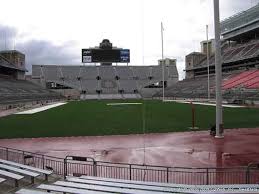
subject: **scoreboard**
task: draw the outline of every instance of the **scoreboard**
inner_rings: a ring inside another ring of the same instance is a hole
[[[99,49],[82,49],[82,63],[109,63],[129,63],[130,61],[130,50],[128,49],[103,49],[97,48]]]

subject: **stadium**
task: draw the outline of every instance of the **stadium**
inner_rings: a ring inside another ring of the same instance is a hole
[[[116,47],[109,39],[103,39],[98,46],[83,48],[81,53],[82,63],[77,65],[57,64],[32,64],[31,74],[26,68],[26,53],[16,50],[0,50],[0,193],[34,194],[55,193],[129,193],[259,193],[259,153],[258,149],[259,119],[259,4],[220,21],[220,40],[214,39],[200,40],[200,51],[193,51],[185,56],[185,78],[180,81],[176,58],[157,58],[158,64],[152,65],[141,65],[131,64],[132,50]],[[218,117],[219,105],[222,110],[221,121]],[[218,0],[214,0],[216,8]]]

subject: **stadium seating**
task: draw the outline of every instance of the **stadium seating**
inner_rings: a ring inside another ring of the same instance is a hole
[[[22,102],[39,101],[44,100],[59,99],[63,98],[58,93],[52,92],[32,83],[28,81],[22,80],[17,80],[12,78],[0,77],[0,104],[10,104]]]
[[[134,66],[136,67],[132,67],[134,77],[135,77],[140,80],[148,80],[151,75],[151,71],[150,67],[146,68],[148,67],[138,66]]]
[[[251,58],[257,57],[259,54],[259,41],[257,40],[253,40],[246,43],[234,45],[226,46],[227,47],[222,47],[222,56],[223,62],[227,63],[231,62],[238,61]],[[214,64],[215,57],[214,54],[210,57],[210,64]],[[200,66],[205,66],[207,65],[206,58],[202,61],[201,60]]]
[[[84,80],[88,79],[86,80],[96,79],[99,74],[99,69],[97,67],[93,67],[89,66],[90,67],[83,66],[81,68],[80,66],[80,70],[78,67],[78,69],[80,72],[80,74],[79,74],[81,78],[82,79],[86,79]],[[45,68],[48,68],[46,65]]]
[[[119,88],[120,90],[124,90],[124,93],[134,93],[134,90],[137,90],[137,85],[136,80],[130,79],[132,80],[119,80]]]
[[[0,183],[7,181],[7,179],[13,180],[15,184],[13,185],[18,188],[19,184],[18,184],[21,179],[26,179],[24,178],[28,177],[31,179],[31,183],[34,184],[34,179],[42,174],[46,175],[45,176],[46,181],[48,176],[52,174],[52,171],[46,170],[41,169],[25,165],[10,161],[6,160],[0,159]]]
[[[96,79],[88,80],[82,79],[81,82],[81,86],[83,91],[85,91],[89,94],[96,94],[96,91],[99,90],[100,90],[99,82],[100,81]]]
[[[50,66],[47,68],[42,68],[42,75],[43,79],[47,81],[56,80],[60,80],[60,77],[62,77],[60,69],[57,68],[57,66]]]
[[[100,87],[102,92],[100,93],[107,94],[114,94],[118,93],[119,88],[116,80],[112,79],[101,79],[100,82]]]
[[[238,99],[245,100],[254,100],[258,101],[259,100],[258,96],[259,92],[258,93],[259,86],[258,88],[259,82],[259,70],[248,70],[248,71],[232,73],[228,74],[223,74],[223,82],[222,86],[223,92],[223,99],[228,100],[234,101]],[[186,79],[175,84],[165,89],[165,97],[176,98],[196,99],[207,98],[208,94],[207,84],[208,84],[207,76],[200,76],[193,79]],[[210,75],[210,95],[212,99],[215,98],[215,75]],[[152,97],[162,97],[162,92],[160,91]]]
[[[79,69],[73,66],[61,66],[60,69],[62,76],[63,77],[65,78],[63,79],[73,80],[79,77],[79,73],[81,72],[77,70]]]
[[[203,185],[195,184],[195,185],[160,182],[142,181],[136,180],[120,179],[104,177],[94,176],[80,175],[76,177],[69,175],[62,178],[58,175],[54,174],[54,171],[39,168],[7,160],[0,159],[0,183],[7,187],[1,187],[5,193],[10,191],[19,194],[34,194],[57,193],[89,194],[115,193],[128,194],[154,194],[177,193],[258,193],[259,188],[259,184],[245,184]],[[13,187],[18,187],[15,192]],[[13,180],[15,184],[10,184]],[[46,180],[42,179],[44,175]],[[36,184],[33,180],[36,179]],[[51,176],[49,179],[46,177]]]
[[[102,66],[98,67],[99,71],[99,75],[101,79],[115,79],[115,67],[111,66]]]
[[[109,98],[113,95],[107,95],[109,94],[120,94],[119,97],[124,98],[121,94],[128,94],[131,98],[134,96],[138,98],[140,96],[134,94],[138,93],[147,97],[151,97],[157,90],[153,89],[145,90],[141,90],[151,84],[153,84],[162,81],[162,66],[72,66],[40,65],[42,66],[34,65],[32,71],[33,78],[43,78],[45,82],[54,82],[77,90],[81,92],[84,96],[81,97],[81,99],[91,99],[94,97],[98,97],[98,99],[105,97]],[[165,80],[172,78],[178,80],[178,73],[176,67],[172,65],[173,66],[166,66],[164,71],[165,73]],[[114,95],[114,97],[118,98],[118,96]],[[102,96],[98,95],[102,93]],[[153,90],[153,92],[149,91]]]
[[[224,90],[231,89],[236,87],[249,88],[256,88],[254,89],[258,88],[256,87],[259,80],[259,70],[252,70],[250,71],[246,71],[239,74],[223,82],[223,88]]]
[[[199,78],[192,79],[188,79],[181,81],[180,81],[176,84],[170,87],[166,88],[165,92],[165,96],[167,97],[188,98],[202,98],[207,96],[207,77],[201,77]],[[213,75],[211,76],[210,77],[210,84],[211,88],[213,88],[215,84],[215,80],[214,82],[215,77]],[[161,90],[159,93],[154,96],[160,96],[162,95]]]
[[[122,95],[120,94],[100,94],[98,99],[122,99]]]
[[[125,79],[123,80],[132,79],[133,77],[133,73],[132,68],[125,66],[117,66],[116,69],[116,75],[120,77],[120,79]]]
[[[135,181],[118,179],[97,177],[83,176],[79,177],[66,177],[66,181],[57,181],[52,184],[43,184],[39,185],[36,189],[22,189],[16,192],[16,194],[30,194],[34,192],[36,193],[42,194],[45,192],[58,192],[80,194],[100,194],[104,193],[139,194],[154,194],[177,193],[256,193],[259,188],[257,184],[224,185],[186,185],[180,184],[160,183],[140,181]]]

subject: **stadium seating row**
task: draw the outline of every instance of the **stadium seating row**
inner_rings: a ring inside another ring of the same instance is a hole
[[[229,89],[237,87],[239,87],[251,89],[259,89],[259,70],[249,70],[251,71],[246,71],[239,74],[229,79],[224,82],[223,83],[223,89]]]
[[[246,59],[253,58],[259,55],[259,42],[258,40],[254,40],[247,43],[232,46],[222,47],[222,58],[225,63],[226,63],[243,60]],[[214,64],[215,58],[215,57],[213,54],[210,58],[210,64]],[[207,64],[206,59],[204,59],[200,64],[200,66],[206,66]]]
[[[259,190],[259,184],[246,184],[224,185],[191,185],[167,183],[140,181],[121,179],[108,178],[82,175],[80,177],[66,176],[65,180],[61,180],[55,176],[56,178],[55,182],[51,184],[48,183],[48,176],[52,175],[53,171],[38,168],[6,160],[0,159],[0,184],[5,184],[7,178],[15,181],[15,187],[20,187],[16,194],[33,194],[58,193],[89,194],[117,193],[126,194],[150,194],[179,193],[234,193],[257,193]],[[19,186],[18,182],[26,177],[31,178],[30,188],[21,188],[23,187],[27,187],[28,184]],[[38,180],[41,175],[45,175],[45,182],[35,185],[34,180],[36,177]]]
[[[47,180],[47,177],[52,174],[52,171],[46,170],[41,169],[25,165],[14,162],[1,159],[0,160],[0,177],[0,183],[2,183],[7,180],[5,178],[7,178],[14,180],[15,184],[15,187],[18,187],[18,181],[24,178],[27,176],[31,178],[31,183],[33,184],[35,178],[40,176],[41,174],[45,175],[45,179]],[[4,178],[1,177],[6,177]]]
[[[71,66],[67,66],[45,65],[33,65],[32,73],[33,77],[42,77],[47,80],[60,80],[60,78],[68,79],[75,79],[79,78],[88,80],[97,79],[98,76],[101,79],[121,79],[125,80],[132,79],[138,79],[142,80],[149,79],[155,79],[153,80],[161,79],[162,75],[162,70],[161,66]],[[173,66],[165,66],[165,80],[169,77],[178,77],[178,73],[176,67],[172,65]]]
[[[52,92],[32,83],[24,80],[17,80],[12,78],[0,77],[0,104],[10,104],[18,102],[23,102],[38,101],[45,100],[58,99],[62,98],[58,93]]]
[[[78,90],[85,94],[128,94],[134,94],[138,93],[141,89],[148,85],[160,82],[162,79],[162,66],[55,66],[45,65],[41,66],[37,65],[33,65],[32,71],[33,79],[40,79],[46,82],[52,82],[67,86]],[[165,69],[165,80],[170,79],[178,80],[178,74],[177,70],[175,66],[167,66]]]
[[[135,94],[83,94],[79,97],[83,100],[87,100],[100,99],[98,100],[105,99],[141,99],[141,95],[137,93]]]
[[[106,178],[86,176],[79,177],[66,177],[66,181],[57,181],[52,184],[42,184],[37,187],[37,190],[22,189],[16,192],[16,194],[29,194],[34,192],[41,194],[45,193],[45,191],[60,192],[68,193],[85,194],[90,194],[94,193],[99,194],[105,193],[138,194],[154,194],[177,193],[255,193],[258,191],[259,187],[258,185],[247,184],[243,185],[187,185],[179,184],[161,183],[138,181],[124,180],[120,179]]]
[[[223,92],[223,97],[225,100],[229,100],[233,101],[237,99],[246,100],[259,100],[259,91],[258,93],[259,85],[259,70],[251,70],[240,73],[223,74],[223,82],[222,86]],[[202,76],[192,79],[186,79],[177,83],[165,89],[165,97],[182,98],[186,98],[190,99],[194,98],[198,99],[199,98],[208,98],[208,80],[207,76]],[[210,94],[212,99],[215,98],[215,75],[210,75]],[[163,96],[161,91],[157,93],[152,97],[159,97]]]

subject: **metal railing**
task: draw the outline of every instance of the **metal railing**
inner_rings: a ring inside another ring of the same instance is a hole
[[[223,168],[202,168],[172,167],[148,165],[121,163],[116,163],[97,161],[93,158],[88,157],[70,156],[63,158],[54,157],[10,148],[2,147],[0,145],[0,158],[32,166],[39,168],[53,170],[54,173],[65,177],[69,175],[78,176],[84,175],[93,176],[122,179],[171,183],[182,184],[208,185],[215,184],[250,184],[259,182],[259,163],[254,163],[247,166]]]

